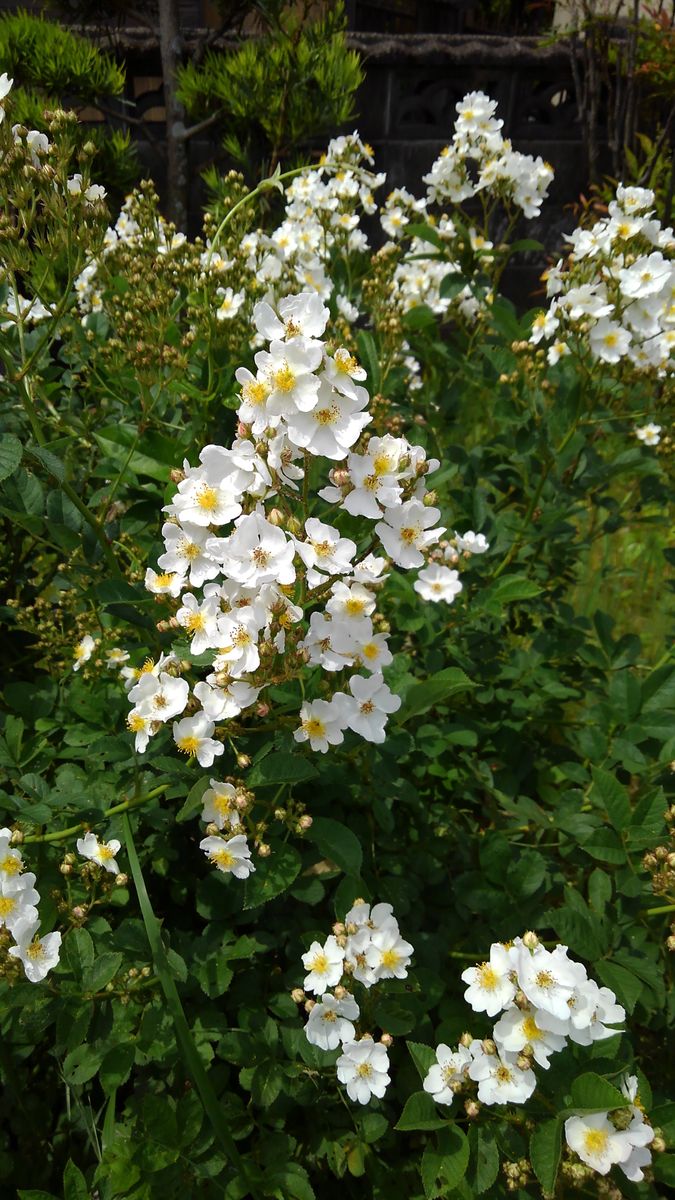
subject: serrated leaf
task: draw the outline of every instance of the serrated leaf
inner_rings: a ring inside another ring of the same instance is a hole
[[[624,1005],[628,1012],[632,1013],[643,990],[643,982],[629,970],[617,963],[601,959],[595,963],[595,972],[605,986],[609,987],[615,992],[620,1003]]]
[[[13,474],[20,464],[22,459],[23,449],[22,445],[18,438],[11,434],[4,434],[0,440],[0,482]]]
[[[562,1149],[562,1121],[558,1118],[542,1123],[531,1136],[530,1143],[530,1161],[544,1193],[553,1195]]]
[[[571,1089],[572,1101],[571,1110],[590,1112],[594,1111],[611,1110],[621,1107],[625,1107],[627,1103],[626,1099],[620,1091],[605,1079],[593,1072],[586,1072],[574,1080]]]
[[[248,786],[252,788],[258,788],[266,786],[276,786],[282,783],[297,783],[316,777],[318,773],[316,767],[303,755],[283,751],[269,755],[253,766],[246,780]]]
[[[431,1096],[424,1092],[417,1092],[410,1096],[406,1102],[400,1118],[394,1128],[401,1131],[420,1130],[434,1130],[443,1128],[447,1124],[447,1120],[439,1117],[437,1108]]]
[[[474,1125],[470,1128],[469,1141],[471,1152],[472,1191],[476,1195],[480,1195],[492,1187],[498,1175],[500,1162],[499,1151],[493,1135],[490,1130]]]
[[[251,909],[272,899],[287,890],[299,874],[301,862],[298,852],[290,845],[279,844],[272,847],[270,857],[263,859],[257,858],[255,873],[249,876],[245,884],[244,909]]]
[[[195,816],[201,809],[203,805],[203,799],[205,792],[210,788],[210,780],[207,776],[198,780],[192,787],[189,792],[185,801],[177,813],[175,818],[177,822],[183,822]]]
[[[605,811],[614,829],[621,831],[625,830],[631,818],[631,806],[625,789],[612,774],[596,767],[592,767],[593,784],[590,795],[590,799]]]
[[[424,1044],[409,1040],[406,1040],[406,1046],[416,1067],[421,1079],[423,1081],[431,1067],[437,1062],[436,1053],[432,1048]]]
[[[413,684],[406,693],[404,703],[394,719],[397,724],[403,724],[412,717],[425,712],[454,695],[471,689],[476,686],[460,668],[450,667],[439,672],[432,678],[423,682]]]
[[[92,964],[84,970],[82,978],[82,985],[85,992],[95,993],[101,991],[113,978],[117,973],[122,961],[122,954],[118,952],[104,952]]]
[[[541,594],[542,588],[533,581],[524,576],[508,576],[498,580],[481,592],[476,601],[489,613],[499,615],[501,611],[507,604],[528,599],[532,599]]]
[[[331,860],[347,874],[353,876],[360,876],[363,856],[361,844],[355,834],[346,826],[332,818],[316,817],[306,835],[307,840],[315,842],[322,854]]]

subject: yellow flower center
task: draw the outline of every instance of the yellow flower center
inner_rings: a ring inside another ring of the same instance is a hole
[[[345,611],[351,615],[359,615],[364,611],[366,603],[363,599],[359,599],[352,597],[345,603]]]
[[[369,1062],[365,1062],[360,1064],[357,1068],[357,1074],[362,1078],[368,1078],[372,1076],[373,1070]]]
[[[549,972],[545,971],[540,971],[535,978],[535,982],[538,987],[544,990],[548,990],[555,985],[555,980]]]
[[[174,573],[163,573],[156,576],[155,582],[155,586],[166,587],[170,586],[174,578]]]
[[[38,941],[33,941],[27,950],[28,957],[34,960],[39,960],[45,956],[45,951],[42,943]]]
[[[603,1130],[592,1129],[585,1132],[583,1140],[585,1150],[592,1155],[601,1155],[605,1152],[609,1138],[607,1132]]]
[[[528,1014],[523,1023],[523,1032],[529,1042],[540,1040],[542,1038],[542,1034],[532,1016]]]
[[[405,527],[400,530],[400,537],[403,542],[408,545],[412,545],[420,535],[420,528],[416,526],[414,527]]]
[[[325,725],[318,717],[311,717],[302,722],[302,729],[311,737],[322,737],[325,733]]]
[[[337,1018],[337,1014],[334,1010],[329,1008],[325,1012],[321,1014],[323,1020],[327,1022],[332,1023],[336,1022]]]
[[[315,411],[314,416],[317,423],[324,426],[333,424],[340,418],[340,411],[337,406],[332,405]]]
[[[236,859],[227,849],[221,849],[210,852],[209,856],[210,860],[216,864],[220,868],[224,870],[232,868],[236,864]]]
[[[6,874],[11,876],[19,873],[22,865],[21,859],[18,855],[8,854],[0,861],[0,870]]]
[[[263,404],[269,392],[269,390],[264,382],[260,381],[253,381],[245,383],[242,389],[243,398],[254,406],[258,406]]]
[[[319,974],[325,974],[330,966],[327,957],[323,952],[320,952],[315,955],[314,959],[310,961],[309,968],[310,972],[315,972]]]
[[[358,361],[346,351],[337,351],[334,357],[334,363],[339,372],[349,374],[358,369]]]
[[[489,991],[493,990],[497,987],[499,980],[498,976],[494,969],[490,964],[485,962],[478,967],[478,979],[480,987]]]
[[[209,486],[204,486],[200,491],[197,497],[197,503],[198,507],[207,512],[213,512],[218,506],[219,498],[217,490]]]
[[[195,560],[201,554],[201,549],[199,545],[193,542],[184,541],[182,544],[181,550],[184,557],[191,561]]]
[[[381,962],[382,967],[392,970],[401,962],[401,956],[395,949],[391,948],[386,950],[382,953]]]
[[[506,1066],[500,1065],[495,1073],[495,1076],[498,1082],[503,1083],[511,1082],[512,1078],[512,1073]]]
[[[114,857],[114,852],[108,844],[101,844],[98,852],[100,860],[104,862],[112,860]]]
[[[187,631],[192,632],[203,631],[205,627],[205,620],[203,614],[199,612],[194,612],[189,614],[185,624]]]
[[[617,343],[618,339],[616,333],[611,332],[604,335],[603,339],[603,343],[609,348],[614,347]]]
[[[216,795],[213,801],[213,805],[216,811],[222,816],[229,816],[233,809],[233,805],[231,800],[229,797],[221,795]]]
[[[4,919],[14,911],[17,902],[15,897],[8,896],[6,897],[0,897],[0,919]]]
[[[146,719],[139,714],[132,714],[127,720],[128,729],[133,732],[139,732],[145,729],[148,723]]]
[[[379,655],[379,648],[375,643],[369,642],[364,645],[361,650],[362,656],[370,661],[375,660]]]
[[[274,373],[273,378],[275,389],[285,393],[290,392],[293,388],[295,384],[295,376],[286,362],[283,367],[280,368]]]
[[[190,756],[196,756],[200,743],[200,739],[193,735],[194,736],[188,736],[178,740],[177,744],[179,751],[180,751]]]

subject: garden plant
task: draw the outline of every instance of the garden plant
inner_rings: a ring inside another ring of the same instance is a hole
[[[0,77],[0,223],[2,619],[6,627],[0,797],[0,1181],[18,1200],[127,1200],[372,1197],[661,1197],[675,1181],[675,1111],[666,1049],[674,1012],[666,974],[675,939],[675,808],[668,794],[675,757],[675,664],[667,646],[667,540],[675,330],[675,239],[649,190],[622,182],[604,214],[575,230],[546,274],[541,305],[522,315],[500,291],[509,259],[532,247],[526,224],[544,209],[553,170],[506,141],[495,103],[478,91],[461,101],[448,143],[416,190],[390,190],[358,133],[334,138],[318,161],[275,169],[252,188],[234,171],[220,180],[200,238],[190,240],[164,220],[147,181],[113,214],[71,113],[52,111],[41,133],[15,120],[11,79]]]

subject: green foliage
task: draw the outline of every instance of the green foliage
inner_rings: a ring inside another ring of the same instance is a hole
[[[269,171],[308,141],[354,118],[354,94],[364,78],[357,53],[346,50],[344,7],[341,1],[327,7],[320,17],[309,21],[302,6],[282,5],[277,16],[263,36],[244,41],[235,51],[208,51],[201,64],[187,63],[178,72],[178,94],[191,116],[202,119],[216,112],[226,131],[222,147],[235,162],[257,171],[260,163],[269,164]]]

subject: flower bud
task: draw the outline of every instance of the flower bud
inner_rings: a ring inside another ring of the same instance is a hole
[[[459,1040],[459,1044],[466,1048],[470,1047],[474,1039],[471,1033],[466,1031],[461,1034]]]
[[[14,829],[11,834],[10,843],[12,845],[19,845],[23,843],[24,839],[24,833],[18,829]]]
[[[115,878],[114,882],[115,886],[120,888],[125,887],[128,883],[128,875],[124,873],[119,873]]]
[[[175,468],[170,470],[170,477],[171,481],[177,484],[181,482],[185,479],[185,474],[183,470],[179,468]]]
[[[60,873],[66,876],[71,874],[73,869],[72,866],[64,861],[60,864],[59,869]]]
[[[141,977],[148,978],[151,974],[151,968],[148,966],[144,966],[141,970]]]
[[[482,1046],[484,1053],[488,1055],[492,1055],[496,1054],[496,1045],[494,1041],[490,1038],[482,1039]]]
[[[251,760],[249,756],[243,753],[239,753],[236,758],[237,764],[241,769],[247,769],[251,764]]]
[[[212,822],[206,826],[206,834],[209,836],[218,836],[220,832],[218,825]]]
[[[260,857],[269,857],[271,850],[269,845],[265,843],[261,843],[258,848],[258,853]]]
[[[332,930],[333,934],[337,937],[343,935],[345,932],[345,927],[344,923],[340,922],[333,923]]]
[[[310,1013],[314,1007],[317,1002],[313,999],[307,999],[304,1003],[303,1007],[304,1007],[305,1012]]]
[[[537,935],[534,931],[526,931],[523,936],[522,941],[526,948],[533,951],[539,946],[539,939]]]
[[[531,1057],[525,1051],[532,1048],[526,1047],[524,1051],[517,1055],[516,1066],[522,1071],[528,1070],[531,1066]]]
[[[303,989],[299,987],[295,987],[290,993],[290,997],[294,1003],[299,1004],[303,1003],[305,1000],[305,993]]]
[[[380,1038],[380,1043],[386,1047],[390,1047],[393,1043],[394,1039],[389,1033],[383,1032]]]
[[[333,993],[336,999],[341,1000],[348,994],[346,989],[341,985],[337,985],[333,990]]]
[[[651,1143],[651,1148],[654,1153],[663,1153],[666,1149],[666,1142],[663,1136],[658,1132]]]
[[[467,1116],[470,1120],[474,1119],[479,1115],[481,1106],[477,1100],[473,1099],[467,1099],[464,1104],[464,1108]]]
[[[428,492],[424,495],[422,503],[426,507],[431,507],[435,505],[438,497],[436,492],[432,490]]]
[[[135,978],[139,976],[139,972],[137,968],[132,967],[127,972],[128,978]]]
[[[308,814],[303,814],[299,819],[298,823],[299,829],[304,831],[308,829],[312,826],[313,822],[313,818]]]
[[[266,520],[272,525],[276,527],[282,527],[285,520],[285,516],[282,510],[274,506],[267,515]]]
[[[73,920],[77,922],[85,919],[86,915],[86,910],[81,906],[75,906],[71,912],[71,916]]]

